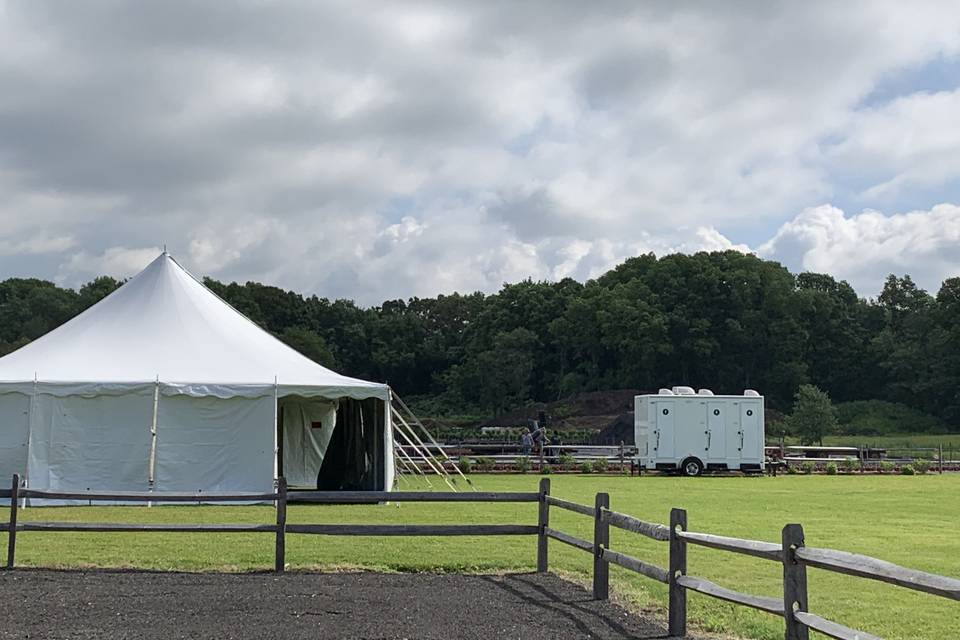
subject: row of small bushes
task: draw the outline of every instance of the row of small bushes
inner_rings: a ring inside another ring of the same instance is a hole
[[[578,464],[572,456],[566,455],[560,455],[558,468],[567,471],[579,470],[583,474],[598,473],[606,473],[610,467],[607,460],[602,458],[591,461],[585,461]],[[459,468],[465,474],[469,474],[475,469],[479,471],[494,471],[497,462],[491,457],[478,457],[475,462],[467,457],[461,457],[458,461]],[[514,466],[520,473],[528,473],[532,468],[532,463],[529,456],[521,456],[516,459]],[[551,465],[546,464],[541,469],[541,473],[546,474],[552,473],[553,469]]]
[[[931,469],[930,461],[922,460],[915,460],[913,464],[902,465],[898,470],[901,475],[925,474]],[[812,461],[806,461],[801,464],[787,467],[787,473],[792,475],[797,474],[812,474],[816,469],[816,463]],[[882,474],[894,474],[897,470],[894,463],[881,460],[878,471]],[[837,475],[841,467],[831,461],[825,467],[825,474],[830,475]],[[855,471],[856,459],[847,459],[842,462],[842,469],[849,472]]]
[[[585,461],[579,464],[577,467],[580,472],[584,474],[601,473],[606,473],[609,467],[607,459],[598,459],[593,461]],[[548,475],[552,473],[553,469],[552,465],[546,464],[540,470],[541,475]]]

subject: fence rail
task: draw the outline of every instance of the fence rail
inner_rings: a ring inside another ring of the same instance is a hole
[[[682,539],[689,543],[711,548],[733,552],[778,562],[782,561],[782,546],[778,544],[760,541],[742,539],[695,532],[681,531],[677,535]]]
[[[809,611],[806,569],[810,567],[883,582],[954,600],[960,600],[960,580],[906,568],[864,555],[805,546],[803,528],[795,523],[783,527],[780,544],[688,531],[686,510],[672,508],[668,525],[648,522],[611,510],[607,493],[598,493],[592,507],[550,495],[550,479],[542,478],[538,492],[482,493],[408,492],[297,492],[296,500],[314,503],[374,504],[384,502],[538,502],[538,524],[376,524],[286,523],[288,496],[285,480],[281,479],[275,493],[191,494],[43,491],[21,488],[20,478],[14,475],[10,490],[0,490],[0,498],[10,498],[10,520],[0,526],[8,534],[7,569],[14,569],[17,532],[165,532],[188,533],[273,533],[275,537],[275,571],[284,572],[286,534],[354,536],[537,536],[537,571],[546,572],[549,567],[549,539],[593,555],[593,598],[607,599],[609,586],[609,565],[613,564],[669,586],[669,635],[686,635],[686,596],[691,591],[783,617],[787,640],[806,640],[811,629],[830,637],[845,640],[880,640],[874,636],[830,621]],[[276,524],[146,524],[19,521],[19,503],[26,498],[118,502],[275,502]],[[690,544],[781,563],[783,567],[783,598],[742,593],[687,573],[687,549]],[[669,544],[669,568],[663,568],[611,548],[609,538],[610,526]],[[551,506],[594,519],[593,541],[581,539],[550,526]]]
[[[601,515],[601,519],[610,525],[615,527],[643,535],[649,538],[659,541],[669,541],[669,528],[661,524],[650,523],[616,512],[610,511],[605,509]]]
[[[595,516],[595,508],[547,495],[547,501],[550,506],[555,506],[567,510],[591,517]]]
[[[18,498],[25,499],[68,500],[77,501],[141,502],[180,502],[199,503],[222,502],[251,502],[274,501],[278,498],[278,493],[202,493],[102,492],[87,491],[81,492],[45,491],[25,489],[20,489]]]
[[[349,536],[434,536],[535,535],[539,534],[539,528],[534,525],[497,524],[491,525],[370,525],[348,524],[288,524],[285,529],[289,533]]]

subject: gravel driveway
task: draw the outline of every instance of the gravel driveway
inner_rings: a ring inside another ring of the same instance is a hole
[[[564,638],[664,638],[666,630],[657,622],[646,621],[609,602],[594,602],[585,589],[552,575],[504,575],[385,574],[371,573],[203,574],[135,572],[18,570],[0,573],[0,587],[5,595],[0,612],[0,638],[130,638],[151,639],[196,638],[255,639],[281,638],[340,639],[459,638],[485,640],[512,638],[525,640]]]

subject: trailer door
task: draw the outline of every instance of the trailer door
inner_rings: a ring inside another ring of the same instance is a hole
[[[659,401],[655,403],[656,427],[653,434],[654,438],[651,457],[658,462],[673,462],[675,457],[674,448],[674,425],[675,421],[674,414],[674,402],[665,401]]]
[[[708,442],[707,457],[709,461],[713,462],[726,464],[726,416],[727,404],[722,402],[707,402],[707,420]]]
[[[761,427],[762,414],[760,402],[740,402],[740,419],[741,455],[743,462],[754,463],[763,463],[763,433]]]

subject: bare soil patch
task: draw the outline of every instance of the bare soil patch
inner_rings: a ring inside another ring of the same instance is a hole
[[[552,575],[519,574],[507,575],[399,574],[358,573],[212,574],[88,571],[15,570],[0,573],[0,586],[6,597],[0,612],[0,638],[84,639],[89,638],[185,638],[262,639],[272,638],[389,639],[412,638],[442,639],[459,638],[485,640],[512,638],[527,640],[562,638],[665,638],[666,631],[659,621],[645,620],[610,602],[596,602],[584,588]]]

